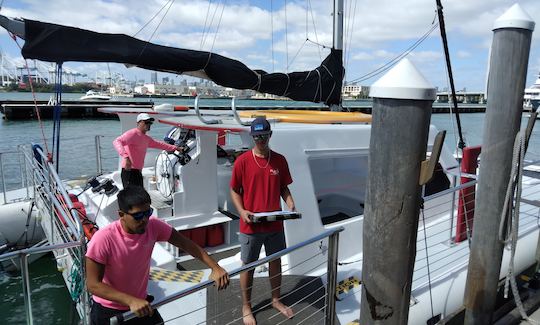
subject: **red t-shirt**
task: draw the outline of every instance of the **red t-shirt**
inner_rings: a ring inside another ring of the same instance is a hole
[[[239,156],[234,163],[230,185],[231,188],[242,195],[244,208],[254,213],[261,212],[281,211],[281,206],[280,201],[282,188],[292,183],[292,179],[289,170],[287,162],[284,156],[271,150],[269,156],[269,160],[255,156],[251,150]],[[269,222],[265,222],[257,224],[247,224],[240,218],[240,232],[247,234],[270,232],[275,232],[283,230],[283,226],[282,221]]]

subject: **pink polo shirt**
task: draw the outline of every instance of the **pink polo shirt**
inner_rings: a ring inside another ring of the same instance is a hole
[[[174,151],[177,147],[163,142],[157,141],[142,132],[137,128],[135,128],[127,131],[112,142],[114,147],[121,157],[129,157],[132,163],[132,168],[142,170],[146,153],[148,147],[170,151]],[[122,162],[122,168],[125,168],[125,158]]]
[[[96,232],[89,243],[86,257],[105,266],[104,276],[102,282],[120,291],[141,299],[146,299],[151,256],[154,245],[157,241],[168,241],[172,232],[172,227],[155,217],[150,217],[144,234],[130,234],[124,231],[119,220],[110,224]],[[105,307],[120,310],[129,310],[128,306],[93,295],[93,300]]]

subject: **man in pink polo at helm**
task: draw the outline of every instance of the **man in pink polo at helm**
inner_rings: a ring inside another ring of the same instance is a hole
[[[183,148],[165,143],[166,142],[156,141],[146,134],[150,129],[155,119],[146,113],[142,113],[137,116],[137,127],[127,131],[113,141],[113,145],[116,150],[123,159],[122,164],[121,178],[124,189],[130,186],[143,186],[142,167],[143,169],[146,152],[148,147],[170,151],[183,151]]]

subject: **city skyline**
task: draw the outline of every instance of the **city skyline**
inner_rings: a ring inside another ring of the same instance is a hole
[[[241,61],[253,69],[262,69],[268,72],[285,72],[310,70],[318,66],[332,44],[332,1],[313,0],[301,1],[284,0],[258,1],[192,1],[188,3],[167,1],[96,1],[92,2],[56,0],[47,3],[47,10],[43,10],[43,2],[31,0],[22,3],[5,1],[0,13],[9,17],[22,17],[111,33],[123,33],[163,45],[215,52]],[[442,89],[448,87],[439,29],[433,28],[436,21],[435,0],[413,0],[403,3],[390,0],[380,0],[376,2],[345,0],[344,38],[345,44],[344,64],[346,71],[345,82],[356,80],[362,85],[369,86],[382,75],[376,75],[370,79],[363,78],[398,56],[425,35],[426,39],[408,55],[411,60],[434,86]],[[540,22],[540,0],[477,0],[473,2],[464,0],[443,1],[445,20],[456,88],[483,91],[485,87],[487,65],[493,22],[516,2],[535,20]],[[150,81],[150,72],[137,68],[127,68],[119,64],[78,63],[68,62],[65,67],[91,76],[97,73],[121,73],[126,79]],[[540,35],[537,30],[533,35],[527,79],[527,85],[531,84],[540,70]],[[11,59],[17,62],[23,61],[19,50],[3,29],[0,35],[0,49]],[[159,78],[168,77],[176,83],[187,77],[160,73]],[[138,32],[155,15],[155,19],[144,29]],[[313,43],[324,44],[325,49]]]

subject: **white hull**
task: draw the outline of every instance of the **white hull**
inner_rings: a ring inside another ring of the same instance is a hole
[[[365,194],[370,137],[370,124],[316,124],[274,123],[270,146],[287,158],[294,182],[290,186],[297,208],[303,215],[302,219],[284,222],[287,246],[298,244],[326,231],[343,227],[344,231],[339,234],[338,271],[337,281],[362,278],[363,199]],[[221,251],[238,247],[238,221],[229,219],[228,214],[236,213],[228,196],[233,156],[247,150],[252,144],[245,127],[227,119],[221,124],[205,124],[192,116],[170,118],[176,113],[158,113],[155,118],[171,124],[196,129],[195,138],[189,141],[191,161],[184,165],[177,163],[178,158],[162,153],[155,161],[156,153],[148,155],[143,173],[145,186],[151,195],[156,215],[180,231],[220,226],[223,232],[223,240],[213,247],[206,247],[209,252]],[[424,238],[423,218],[419,223],[415,269],[413,276],[409,324],[423,324],[432,317],[431,304],[433,300],[433,314],[445,316],[456,311],[463,303],[469,253],[468,241],[450,245],[450,240],[455,234],[456,212],[450,209],[458,198],[450,193],[430,200],[426,199],[424,206],[426,242]],[[322,283],[326,285],[327,239],[300,249],[282,257],[284,275],[321,277]],[[169,324],[187,324],[206,322],[210,306],[206,306],[207,291],[203,290],[158,308]],[[534,251],[538,238],[537,220],[531,211],[537,211],[536,207],[522,203],[519,239],[515,259],[515,269],[518,273],[534,263]],[[85,207],[87,217],[102,228],[117,219],[118,207],[115,194],[109,196],[88,189],[78,197]],[[336,305],[336,313],[341,325],[359,319],[361,294],[361,284],[340,295]],[[176,263],[190,258],[166,244],[156,245],[152,257],[152,266],[176,271]],[[151,280],[148,289],[158,300],[193,286],[194,282],[175,282]],[[540,178],[523,177],[523,196],[530,200],[540,200],[540,192],[534,188],[540,186]],[[450,152],[444,147],[439,162],[443,170],[448,173],[459,165]],[[233,130],[234,134],[228,137],[221,156],[216,153],[216,130]],[[59,265],[67,282],[73,263],[56,253]],[[136,112],[124,112],[119,114],[124,131],[133,125]],[[238,255],[219,261],[229,271],[242,266]],[[120,174],[116,172],[101,176],[101,180],[109,178],[121,189]],[[505,250],[500,279],[506,275],[509,250]],[[428,144],[432,144],[437,130],[431,126]],[[451,188],[454,175],[442,174]],[[224,292],[226,299],[238,299],[236,293]],[[68,190],[79,195],[81,189],[78,185]],[[50,233],[49,221],[44,221],[45,234]],[[267,277],[267,272],[256,272],[256,277]],[[427,271],[426,246],[430,272]],[[203,281],[210,271],[204,270]]]

